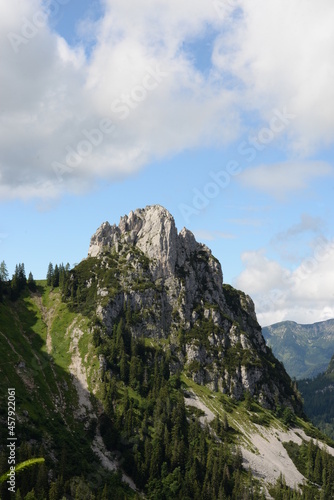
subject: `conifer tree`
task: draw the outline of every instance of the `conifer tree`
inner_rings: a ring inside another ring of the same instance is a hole
[[[60,496],[60,490],[58,481],[54,482],[52,482],[49,491],[49,500],[58,500]]]
[[[122,381],[126,384],[128,383],[128,374],[129,374],[127,357],[124,351],[123,351],[121,355],[121,358],[119,366],[120,370],[120,376]]]
[[[65,281],[65,268],[63,263],[62,262],[59,266],[59,286],[61,290],[63,290]]]
[[[0,282],[4,282],[8,281],[9,277],[9,276],[7,268],[5,261],[2,261],[0,264]]]
[[[11,284],[11,299],[13,300],[17,300],[24,286],[24,278],[25,276],[22,269],[21,264],[15,266],[15,271],[12,277]]]
[[[37,499],[35,495],[35,490],[33,489],[25,496],[25,500],[37,500]]]
[[[5,262],[6,261],[2,261],[0,265],[0,300],[2,300],[2,298],[5,288],[5,284],[8,280],[9,275],[8,274],[7,268]]]
[[[53,271],[52,282],[52,286],[55,288],[59,286],[60,276],[59,268],[57,264],[56,264]]]
[[[102,492],[101,500],[108,500],[109,496],[108,495],[108,488],[106,484],[105,484],[104,488]]]
[[[50,286],[52,285],[53,275],[54,271],[53,264],[50,262],[48,266],[47,274],[46,277],[47,281],[47,285]]]
[[[321,452],[319,448],[318,449],[316,455],[314,466],[313,480],[318,484],[320,485],[322,482],[322,461]]]
[[[46,497],[46,494],[48,490],[48,478],[47,469],[44,462],[38,466],[38,470],[36,482],[36,493],[38,497],[42,498]]]
[[[36,283],[31,272],[30,271],[28,278],[28,283],[27,281],[28,287],[32,292],[35,292],[37,288]]]
[[[18,265],[18,278],[20,290],[24,289],[24,288],[26,285],[27,281],[26,276],[24,263],[22,263]]]

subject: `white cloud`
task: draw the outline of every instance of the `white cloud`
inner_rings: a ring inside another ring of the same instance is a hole
[[[251,111],[265,119],[271,118],[273,108],[284,109],[297,116],[286,130],[295,151],[306,153],[323,144],[332,143],[334,135],[334,103],[332,96],[334,73],[332,64],[334,5],[331,0],[320,0],[316,4],[299,0],[292,3],[287,0],[239,0],[240,10],[233,12],[238,2],[192,0],[145,0],[138,2],[127,0],[104,0],[105,12],[101,20],[90,24],[86,20],[81,26],[81,35],[88,28],[81,46],[71,47],[52,29],[52,12],[49,24],[42,21],[41,0],[13,1],[0,4],[0,32],[2,43],[1,71],[0,168],[0,197],[55,197],[64,191],[79,192],[94,185],[94,178],[114,178],[129,175],[154,159],[173,154],[188,148],[212,144],[223,144],[237,138],[241,128],[239,111]],[[195,58],[183,47],[189,42],[202,42],[208,33],[215,38],[211,70],[204,74],[196,66]],[[54,161],[65,165],[63,175],[54,171]],[[299,190],[304,186],[302,178],[291,179]],[[89,58],[85,53],[85,43],[93,47]],[[113,130],[106,126],[106,119],[113,121]],[[73,151],[81,151],[80,158],[73,156]],[[92,139],[87,146],[87,132]],[[105,125],[101,135],[101,124]]]
[[[320,161],[299,162],[295,161],[289,161],[281,163],[260,165],[256,167],[247,169],[238,176],[238,180],[247,187],[254,188],[280,200],[284,199],[288,194],[307,189],[315,179],[327,176],[333,176],[334,170],[328,163]]]
[[[229,72],[236,81],[244,87],[244,105],[250,109],[255,109],[268,118],[271,114],[273,107],[286,107],[290,113],[294,113],[296,117],[289,129],[293,149],[306,155],[320,145],[332,144],[334,135],[334,102],[333,98],[334,74],[332,59],[334,48],[334,33],[332,29],[334,22],[334,5],[332,0],[321,0],[315,2],[300,0],[270,0],[239,0],[238,2],[243,12],[233,29],[224,32],[217,41],[214,56],[214,62],[219,70]]]
[[[204,78],[182,51],[182,44],[186,38],[204,35],[209,22],[214,27],[219,24],[214,9],[208,9],[204,2],[147,2],[138,5],[128,1],[106,2],[106,11],[101,23],[94,23],[96,46],[88,60],[82,47],[71,47],[44,23],[36,27],[36,13],[42,13],[38,0],[23,3],[18,0],[0,6],[0,30],[4,44],[2,59],[2,102],[0,128],[0,198],[55,197],[64,191],[79,192],[94,186],[94,178],[116,178],[131,174],[153,159],[176,153],[184,149],[212,142],[220,143],[234,138],[239,126],[238,116],[232,108],[233,97]]]
[[[251,295],[256,305],[258,320],[262,326],[285,320],[291,320],[303,323],[311,323],[324,320],[334,316],[334,240],[328,241],[320,237],[315,243],[312,254],[306,258],[292,271],[285,269],[278,263],[267,258],[263,251],[245,253],[242,257],[245,269],[236,280],[235,285]]]

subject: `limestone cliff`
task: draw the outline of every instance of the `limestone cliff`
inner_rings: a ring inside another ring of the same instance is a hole
[[[178,233],[173,217],[165,208],[155,205],[133,211],[127,216],[122,217],[118,226],[104,222],[92,237],[86,262],[82,263],[89,272],[85,274],[85,287],[96,287],[96,313],[109,335],[126,310],[132,316],[131,331],[132,336],[144,336],[163,341],[171,353],[170,370],[183,370],[198,383],[208,385],[212,390],[224,392],[239,400],[248,391],[266,407],[273,408],[278,404],[301,410],[301,404],[283,367],[274,357],[263,339],[260,326],[257,322],[253,303],[250,297],[228,285],[224,285],[221,265],[206,246],[197,242],[193,234],[185,228]]]

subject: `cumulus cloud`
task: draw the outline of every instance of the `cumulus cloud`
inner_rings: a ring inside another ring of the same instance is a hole
[[[277,262],[268,258],[263,251],[248,252],[243,254],[242,258],[245,268],[235,282],[235,286],[244,290],[251,295],[255,302],[259,322],[263,326],[286,320],[291,320],[303,323],[311,323],[328,319],[334,316],[334,240],[329,241],[324,238],[318,238],[314,244],[312,254],[306,258],[292,271],[283,267]]]
[[[262,116],[271,116],[273,106],[285,107],[296,116],[289,130],[292,149],[302,154],[307,154],[324,144],[331,144],[334,136],[334,102],[332,98],[334,74],[331,58],[334,48],[334,34],[332,29],[334,18],[334,3],[330,0],[321,0],[314,2],[279,0],[237,0],[236,4],[240,7],[239,19],[232,29],[227,30],[217,39],[213,59],[218,70],[228,72],[237,84],[243,87],[244,107],[259,110]]]
[[[205,1],[201,0],[144,0],[138,3],[128,0],[103,0],[104,12],[101,19],[91,24],[86,20],[81,25],[81,43],[71,47],[55,32],[52,10],[45,18],[42,0],[13,1],[0,4],[0,34],[2,42],[1,74],[0,167],[0,197],[55,197],[64,191],[79,192],[94,185],[94,179],[113,178],[129,175],[154,159],[173,154],[188,148],[216,144],[220,145],[233,141],[247,124],[241,122],[242,111],[254,112],[254,117],[271,118],[273,108],[285,109],[296,116],[285,132],[294,150],[305,154],[324,144],[330,144],[334,136],[334,104],[332,93],[334,75],[332,67],[334,6],[331,0],[321,0],[315,4],[311,2],[280,0]],[[196,64],[196,59],[189,51],[189,43],[204,43],[208,34],[214,38],[211,67],[205,74]],[[51,5],[65,10],[67,1],[55,1]],[[303,188],[302,180],[298,177],[297,188]]]
[[[254,188],[267,194],[279,200],[285,199],[289,195],[298,191],[302,191],[309,187],[315,179],[333,175],[334,171],[332,166],[325,162],[319,161],[286,161],[288,162],[260,165],[246,170],[238,176],[238,180],[245,186],[249,188]]]
[[[232,106],[234,97],[204,77],[182,50],[184,39],[204,36],[208,23],[217,27],[217,17],[213,8],[209,10],[202,1],[192,3],[189,17],[189,2],[142,2],[138,5],[128,1],[105,2],[105,12],[103,18],[92,26],[89,35],[90,43],[94,32],[96,45],[88,58],[83,46],[70,47],[46,22],[40,2],[33,0],[23,3],[18,0],[0,6],[0,29],[4,50],[1,69],[2,99],[0,130],[0,196],[27,198],[35,196],[54,197],[65,191],[78,192],[91,187],[94,178],[116,178],[129,175],[153,159],[199,145],[232,140],[239,127],[238,117]]]

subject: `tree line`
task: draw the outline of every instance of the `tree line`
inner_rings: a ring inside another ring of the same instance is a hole
[[[70,268],[70,264],[68,262],[65,266],[63,263],[54,265],[51,261],[48,266],[46,277],[47,285],[55,288],[60,287],[62,290],[69,275]]]
[[[26,274],[25,267],[24,263],[20,263],[15,266],[15,271],[10,281],[9,279],[9,275],[5,261],[2,261],[0,265],[0,302],[6,294],[9,296],[11,300],[17,300],[20,296],[24,290],[28,289],[34,292],[38,289],[32,273],[30,271],[27,279]]]
[[[20,263],[15,266],[15,271],[10,280],[9,277],[9,273],[5,261],[0,262],[0,301],[2,301],[5,296],[7,296],[14,301],[18,299],[27,288],[32,292],[37,292],[37,285],[32,273],[30,271],[27,279],[24,263]],[[55,288],[60,287],[62,291],[64,291],[64,287],[68,282],[70,268],[70,264],[56,264],[55,266],[50,262],[48,266],[46,277],[47,285]]]

